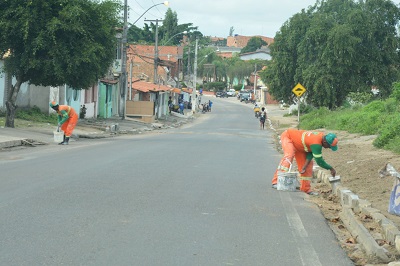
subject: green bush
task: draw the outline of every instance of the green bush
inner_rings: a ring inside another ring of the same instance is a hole
[[[368,92],[350,92],[348,95],[349,100],[355,103],[365,104],[371,101],[372,97],[372,94]]]
[[[376,134],[376,133],[382,125],[382,120],[380,119],[381,115],[381,113],[377,111],[373,111],[375,112],[358,112],[353,115],[349,122],[347,130],[352,133],[360,133],[365,135]]]
[[[37,106],[33,106],[32,108],[22,109],[17,109],[16,111],[15,118],[25,120],[38,122],[49,123],[53,124],[57,123],[57,114],[54,113],[49,115],[42,112],[41,111]]]
[[[385,110],[385,102],[377,100],[378,101],[374,101],[363,107],[362,110],[364,112],[375,112],[373,111],[384,112]]]
[[[395,82],[393,85],[393,90],[390,96],[392,98],[397,99],[395,100],[400,101],[400,82]]]
[[[400,117],[398,116],[394,116],[392,120],[384,125],[380,131],[378,137],[373,141],[373,145],[379,148],[383,148],[386,146],[391,146],[394,144],[398,145],[399,142],[395,142],[396,138],[399,141],[398,132],[400,132]]]
[[[226,89],[226,83],[224,82],[207,82],[209,83],[204,83],[203,85],[205,90],[213,91],[215,92]]]
[[[300,128],[305,129],[311,129],[324,128],[328,126],[329,124],[329,115],[331,112],[328,108],[322,107],[323,108],[315,109],[307,114],[303,115],[300,120]]]
[[[244,84],[237,84],[239,85],[235,85],[232,87],[236,90],[234,91],[240,91],[242,89],[243,85]]]
[[[391,114],[399,112],[399,106],[398,108],[399,102],[394,98],[390,98],[386,100],[384,104],[385,110],[385,111],[387,114]]]

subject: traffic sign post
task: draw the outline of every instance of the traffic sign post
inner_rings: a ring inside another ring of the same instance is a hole
[[[305,93],[306,92],[306,88],[299,83],[292,89],[292,92],[298,97],[299,97]]]
[[[298,123],[300,120],[300,98],[306,91],[306,89],[302,84],[298,83],[292,90],[293,93],[297,96],[298,102],[297,101],[298,107]]]

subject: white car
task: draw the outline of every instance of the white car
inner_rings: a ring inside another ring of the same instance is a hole
[[[236,91],[234,89],[230,89],[227,91],[227,95],[231,97],[234,97],[236,95]]]

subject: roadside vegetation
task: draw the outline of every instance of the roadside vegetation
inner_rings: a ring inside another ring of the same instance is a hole
[[[48,123],[54,125],[58,124],[57,123],[57,116],[55,113],[49,114],[51,115],[41,112],[41,110],[36,106],[33,107],[28,109],[17,109],[15,114],[16,122],[15,120],[17,127],[18,125],[18,120],[22,120],[30,122],[41,123]],[[0,123],[3,123],[5,119],[6,115],[5,111],[0,111]]]
[[[400,127],[400,83],[395,83],[393,87],[393,93],[386,100],[376,99],[369,100],[368,94],[353,94],[353,98],[349,97],[343,106],[335,110],[330,110],[326,107],[316,108],[302,106],[300,110],[303,114],[300,119],[300,128],[305,129],[313,129],[324,128],[330,130],[341,130],[353,133],[358,133],[364,135],[378,135],[373,144],[375,147],[393,151],[394,152],[400,154]],[[293,115],[298,113],[294,110]]]
[[[297,83],[301,83],[308,90],[307,102],[316,107],[326,107],[333,110],[345,105],[350,93],[370,93],[371,89],[375,88],[379,89],[381,97],[385,99],[392,93],[392,83],[400,80],[399,55],[400,44],[398,30],[400,15],[400,9],[393,1],[387,0],[356,1],[351,0],[328,0],[320,1],[296,14],[286,21],[277,33],[274,39],[274,43],[270,46],[272,59],[270,65],[260,72],[260,76],[269,89],[270,94],[277,100],[291,104],[294,100],[292,89]]]

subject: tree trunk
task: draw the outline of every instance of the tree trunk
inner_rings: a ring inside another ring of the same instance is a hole
[[[5,127],[15,128],[14,127],[14,122],[16,107],[16,105],[9,101],[6,101],[6,118]]]
[[[22,83],[21,81],[17,79],[17,82],[14,87],[10,81],[9,84],[9,92],[7,93],[6,110],[6,118],[5,127],[9,127],[14,128],[14,126],[15,112],[17,108],[16,103],[17,96],[20,89]]]

